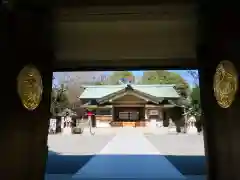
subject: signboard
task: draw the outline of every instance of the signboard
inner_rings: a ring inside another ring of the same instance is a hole
[[[157,110],[149,110],[149,115],[159,115],[159,111]]]

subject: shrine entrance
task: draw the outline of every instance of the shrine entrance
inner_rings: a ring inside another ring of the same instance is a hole
[[[189,1],[176,2],[172,1],[171,6],[165,1],[157,8],[158,3],[151,0],[146,2],[140,1],[124,1],[112,2],[105,0],[100,2],[88,0],[84,2],[66,1],[62,8],[54,8],[50,1],[20,1],[5,2],[1,6],[1,40],[0,56],[4,63],[1,73],[2,94],[7,100],[3,99],[4,107],[2,113],[1,136],[1,151],[2,157],[1,174],[5,179],[20,180],[43,180],[48,152],[47,141],[50,112],[50,100],[52,85],[52,71],[85,70],[108,70],[137,69],[142,68],[146,69],[175,68],[198,68],[200,72],[201,95],[204,114],[204,129],[205,147],[208,164],[208,180],[218,180],[239,179],[240,148],[239,144],[240,124],[239,118],[240,96],[232,96],[232,89],[227,89],[225,85],[221,86],[215,86],[215,95],[219,95],[218,91],[224,89],[227,94],[223,103],[220,97],[218,104],[213,92],[213,79],[220,61],[227,60],[233,64],[237,72],[240,72],[239,54],[240,40],[238,23],[239,19],[238,6],[225,0],[224,4],[209,1],[205,3],[200,2],[196,5]],[[26,99],[24,91],[29,88],[36,93],[37,99]],[[35,76],[39,70],[41,77],[37,76],[36,80],[26,85],[26,77]],[[24,76],[19,76],[20,71],[28,65],[36,68],[30,69],[31,73],[23,72]],[[232,67],[228,65],[220,66],[220,72],[231,72]],[[231,77],[223,80],[227,82],[236,77],[230,73]],[[120,18],[126,22],[111,24]],[[40,84],[44,89],[34,89],[36,84]],[[77,16],[78,11],[77,6],[81,9],[82,16]],[[237,88],[236,81],[232,81],[231,86]],[[162,4],[166,4],[170,9],[164,9]],[[142,5],[148,5],[152,7],[146,9]],[[81,23],[71,24],[80,20]],[[196,7],[188,9],[189,5]],[[123,11],[123,4],[127,7]],[[93,9],[87,9],[92,5]],[[134,5],[139,7],[130,7]],[[172,8],[172,4],[176,5]],[[192,14],[196,13],[196,17]]]

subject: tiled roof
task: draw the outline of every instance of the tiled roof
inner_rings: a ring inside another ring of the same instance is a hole
[[[180,97],[174,88],[174,85],[163,85],[156,84],[158,85],[131,85],[132,88],[138,91],[140,91],[146,94],[159,98],[165,97],[170,98],[178,98]],[[84,91],[80,96],[79,98],[84,99],[94,99],[103,98],[103,97],[113,93],[115,93],[127,87],[127,85],[97,85],[93,86],[84,86],[85,90]]]
[[[154,96],[160,98],[164,97],[171,98],[177,98],[181,97],[179,95],[174,88],[174,86],[172,85],[154,85],[156,86],[152,85],[136,85],[134,86],[133,84],[132,88],[137,90],[149,95]]]

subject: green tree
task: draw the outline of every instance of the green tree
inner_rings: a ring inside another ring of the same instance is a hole
[[[201,107],[200,92],[200,88],[197,86],[193,88],[192,89],[191,97],[192,101],[193,104],[197,104]]]
[[[160,84],[159,76],[158,75],[157,71],[145,71],[143,74],[141,82],[141,84]]]
[[[175,123],[177,132],[181,132],[181,127],[184,127],[185,121],[184,122],[184,117],[182,115],[184,112],[182,107],[180,106],[185,106],[185,107],[189,106],[190,102],[188,102],[188,97],[190,94],[190,90],[189,85],[179,74],[172,72],[171,72],[164,70],[160,70],[156,71],[148,71],[144,72],[142,79],[142,84],[174,84],[176,89],[181,96],[181,98],[174,102],[179,106],[169,109],[167,114],[173,121]],[[166,127],[169,123],[168,120],[164,122]]]
[[[189,86],[187,82],[178,74],[173,72],[171,72],[164,70],[160,70],[156,71],[148,71],[144,72],[142,79],[142,84],[174,84],[179,86],[180,87],[185,88],[189,88]]]
[[[134,76],[132,72],[126,71],[116,71],[112,73],[108,79],[108,84],[112,85],[116,85],[120,84],[119,80],[123,78],[127,78],[132,77],[134,80]]]
[[[192,88],[191,95],[191,99],[192,113],[199,114],[200,116],[201,112],[201,102],[200,93],[199,80],[199,76],[198,71],[194,70],[190,70],[189,69],[188,74],[193,78],[195,86]]]
[[[164,70],[159,70],[157,71],[148,71],[144,72],[142,79],[141,85],[142,84],[175,84],[176,86],[177,91],[184,97],[186,97],[190,94],[189,85],[179,74],[172,72],[171,72]]]
[[[200,88],[198,87],[194,87],[192,90],[191,96],[190,96],[191,98],[190,105],[187,109],[187,112],[188,116],[195,116],[195,118],[200,119],[200,117],[202,114],[201,104],[200,95]]]
[[[106,83],[105,82],[98,81],[93,83],[95,84],[93,85],[105,85]]]
[[[65,84],[61,84],[60,88],[56,88],[56,87],[52,89],[51,100],[51,112],[53,116],[55,116],[59,113],[63,111],[64,109],[69,107],[70,104],[68,99],[67,92],[67,88],[63,85]]]
[[[198,71],[194,70],[188,70],[188,74],[193,78],[195,86],[192,89],[191,95],[192,105],[196,105],[197,104],[200,108],[201,106],[200,92],[199,81],[199,75]]]
[[[202,112],[201,101],[200,94],[199,79],[199,75],[198,71],[194,70],[189,70],[188,72],[191,77],[193,78],[195,85],[196,86],[192,89],[191,98],[191,107],[187,112],[189,116],[194,115],[196,119],[196,123],[195,125],[199,133],[200,132],[202,131],[204,121],[203,120],[204,117]]]

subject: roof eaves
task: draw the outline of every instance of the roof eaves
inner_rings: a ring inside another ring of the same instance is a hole
[[[97,99],[97,103],[102,104],[106,102],[110,99],[111,99],[111,97],[116,95],[116,94],[124,92],[126,89],[124,88],[118,91],[107,95],[101,98]]]
[[[159,104],[161,99],[159,100],[160,99],[156,97],[145,93],[141,91],[134,89],[135,92],[139,94],[141,94],[147,98],[154,103]]]

